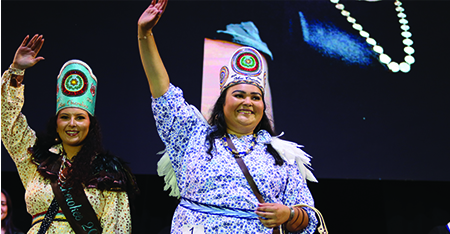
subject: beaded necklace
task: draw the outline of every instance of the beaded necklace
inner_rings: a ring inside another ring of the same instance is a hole
[[[238,152],[237,150],[233,149],[228,145],[226,137],[228,136],[225,134],[222,139],[222,142],[226,149],[232,154],[236,157],[242,157],[247,155],[251,152],[253,151],[254,147],[256,144],[256,134],[253,134],[252,142],[251,143],[249,149],[246,150],[248,151],[242,152]],[[230,142],[232,143],[231,139],[230,137]],[[234,146],[233,144],[233,148],[235,148]]]
[[[379,60],[381,64],[386,64],[389,69],[394,73],[399,71],[399,70],[405,73],[409,72],[411,68],[411,65],[416,61],[412,55],[415,51],[412,47],[413,41],[409,38],[413,35],[408,31],[410,28],[406,19],[406,15],[402,6],[401,8],[402,3],[398,0],[395,1],[394,3],[396,7],[395,9],[398,13],[397,15],[399,19],[400,27],[403,31],[402,30],[401,34],[404,38],[403,43],[405,46],[404,51],[407,55],[405,56],[404,61],[399,64],[393,61],[388,55],[384,53],[384,49],[379,45],[378,45],[374,38],[369,37],[369,33],[363,30],[363,28],[361,24],[356,23],[356,19],[350,16],[350,12],[344,9],[344,5],[337,0],[330,0],[330,2],[336,4],[335,7],[339,10],[341,10],[341,14],[346,17],[348,22],[351,23],[353,28],[358,31],[361,36],[365,38],[367,43],[371,45],[374,51],[379,54]]]

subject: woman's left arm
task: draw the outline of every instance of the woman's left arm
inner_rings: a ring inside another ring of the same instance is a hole
[[[103,194],[106,199],[105,204],[100,222],[103,228],[103,233],[119,233],[124,234],[131,233],[132,229],[131,219],[131,215],[128,197],[127,193],[124,191],[119,192],[113,191],[103,191]]]
[[[289,207],[285,205],[276,203],[263,203],[258,205],[256,212],[261,222],[265,227],[272,228],[277,227],[284,224],[286,228],[289,232],[294,232],[299,231],[303,229],[308,225],[309,221],[308,215],[304,209],[297,207]]]
[[[289,178],[287,187],[284,193],[283,203],[290,206],[301,204],[305,204],[314,207],[314,200],[307,185],[307,183],[300,172],[297,165],[293,164],[294,165],[286,165],[288,169]],[[295,212],[294,216],[291,221],[287,223],[286,228],[291,232],[298,232],[311,234],[314,233],[318,222],[315,213],[312,209],[304,207],[293,207]]]
[[[287,165],[289,177],[287,187],[283,195],[283,203],[287,205],[275,203],[267,203],[259,204],[256,213],[260,218],[261,223],[266,227],[271,228],[284,224],[285,228],[290,232],[314,233],[317,224],[317,220],[313,210],[308,208],[292,207],[293,205],[304,204],[314,206],[314,201],[308,187],[306,182],[301,175],[296,165]]]

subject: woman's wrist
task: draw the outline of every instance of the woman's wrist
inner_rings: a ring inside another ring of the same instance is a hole
[[[13,75],[22,76],[24,75],[25,71],[25,69],[20,69],[15,66],[13,65],[15,64],[11,64],[8,70],[9,73]]]
[[[10,72],[10,86],[17,88],[19,88],[22,84],[23,79],[25,71],[25,69],[20,69],[15,66],[12,63],[8,69],[9,74]]]
[[[20,76],[12,74],[11,73],[10,86],[17,88],[18,88],[22,85],[23,77],[24,76]]]
[[[293,218],[295,214],[295,211],[293,207],[292,206],[288,206],[288,207],[290,210],[290,214],[288,219],[287,222],[290,222]]]
[[[306,211],[301,208],[297,207],[292,207],[294,211],[294,213],[293,217],[284,224],[287,230],[291,232],[295,232],[301,230],[306,227],[309,222],[309,219],[307,214]]]
[[[139,29],[138,32],[138,40],[147,40],[148,38],[153,36],[153,34],[151,30],[145,31]]]

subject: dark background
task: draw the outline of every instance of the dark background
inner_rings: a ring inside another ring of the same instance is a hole
[[[270,77],[276,131],[285,132],[285,138],[305,145],[304,150],[313,156],[312,162],[319,184],[309,184],[317,205],[322,212],[332,233],[367,233],[427,233],[433,226],[450,221],[450,205],[448,200],[450,153],[449,110],[448,40],[445,35],[448,28],[448,1],[402,1],[413,36],[416,62],[409,73],[391,73],[376,60],[368,66],[349,65],[340,60],[324,56],[304,42],[298,12],[302,11],[308,20],[329,23],[350,34],[356,33],[329,1],[171,1],[154,33],[161,55],[173,83],[184,90],[186,100],[200,109],[204,38],[227,39],[224,35],[218,34],[215,30],[225,30],[227,24],[253,21],[258,28],[262,39],[273,53],[274,61],[269,61]],[[56,112],[56,78],[62,65],[69,59],[81,59],[90,65],[99,81],[96,114],[101,124],[105,148],[128,161],[137,178],[142,191],[134,218],[134,233],[156,233],[169,224],[176,201],[163,192],[163,180],[156,175],[157,152],[165,148],[157,134],[150,107],[150,93],[140,61],[137,42],[137,19],[150,3],[144,1],[1,1],[1,68],[5,71],[11,63],[16,49],[26,35],[44,34],[45,42],[40,54],[46,59],[27,71],[24,82],[26,102],[23,111],[31,127],[38,132],[43,131],[48,119]],[[344,1],[346,8],[381,45],[394,61],[402,61],[404,54],[398,21],[392,0],[372,3],[358,1]],[[2,187],[15,196],[19,216],[23,208],[23,193],[14,164],[2,145]],[[16,223],[26,230],[31,218],[25,214]]]

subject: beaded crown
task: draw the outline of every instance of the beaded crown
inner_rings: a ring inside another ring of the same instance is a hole
[[[264,90],[266,83],[266,78],[267,72],[264,66],[263,60],[261,55],[256,49],[249,47],[241,47],[235,51],[231,57],[227,66],[223,66],[220,71],[220,87],[221,93],[227,88],[234,85],[239,84],[251,84],[257,86],[264,94]]]
[[[86,111],[91,115],[94,115],[97,92],[97,79],[88,65],[80,60],[74,59],[68,61],[63,65],[57,78],[57,102],[56,113],[65,108],[74,107],[82,109]]]

